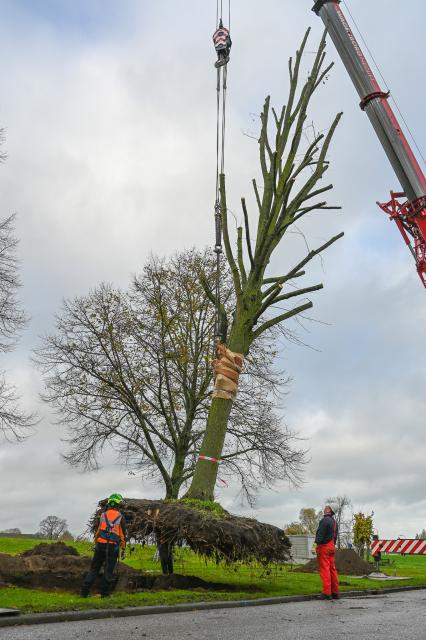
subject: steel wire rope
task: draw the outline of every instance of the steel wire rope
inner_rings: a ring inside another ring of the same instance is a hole
[[[220,293],[220,266],[221,240],[220,207],[219,197],[220,153],[220,139],[221,135],[220,118],[220,105],[221,69],[217,68],[217,111],[216,134],[216,177],[215,200],[215,240],[216,266],[215,289],[216,311],[215,309],[214,338],[216,342],[219,332]]]
[[[225,141],[226,119],[226,106],[227,84],[227,65],[225,65],[223,69],[223,76],[222,99],[222,138],[221,143],[222,141],[221,158],[221,173],[224,173],[225,157]]]
[[[215,233],[216,273],[215,295],[216,303],[215,332],[215,340],[220,339],[220,276],[222,245],[222,233],[220,203],[220,174],[224,174],[225,162],[225,144],[226,122],[227,68],[227,64],[217,68],[216,101],[216,174],[215,197]],[[223,15],[223,0],[220,0],[220,14],[219,11],[219,0],[216,1],[216,25],[221,24]],[[231,1],[228,0],[228,16],[230,21],[230,13]]]
[[[219,200],[219,179],[220,145],[220,79],[220,67],[217,70],[217,82],[216,89],[217,99],[216,128],[216,187],[215,191],[216,195],[215,206],[216,206]]]
[[[365,39],[356,21],[351,12],[346,0],[342,0],[352,21],[373,63],[378,73],[386,88],[390,93],[390,97],[408,132],[424,164],[426,165],[426,160],[406,120],[402,111],[401,110],[397,101],[391,92],[388,84]]]
[[[220,336],[220,274],[222,247],[222,233],[221,222],[220,199],[220,174],[224,174],[225,162],[225,144],[226,122],[226,103],[227,81],[227,66],[218,68],[217,83],[217,131],[216,150],[217,154],[216,161],[216,189],[215,212],[215,221],[216,241],[215,245],[216,261],[216,285],[215,289],[216,305],[215,334],[217,340]]]

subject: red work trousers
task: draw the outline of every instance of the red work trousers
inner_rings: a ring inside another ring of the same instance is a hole
[[[325,595],[338,594],[339,589],[338,576],[335,565],[335,547],[334,542],[332,539],[330,542],[323,544],[317,544],[317,553],[320,575],[322,583],[322,590]]]

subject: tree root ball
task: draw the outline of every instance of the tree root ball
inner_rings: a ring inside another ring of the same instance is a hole
[[[142,543],[148,541],[154,534],[157,540],[164,544],[177,545],[186,545],[199,555],[214,558],[218,561],[232,562],[243,561],[247,562],[256,561],[264,564],[284,562],[289,559],[291,544],[282,529],[253,519],[233,515],[223,509],[218,503],[194,500],[162,500],[126,499],[122,511],[126,521],[129,538]],[[102,501],[90,524],[95,532],[101,509],[105,507],[106,501]]]

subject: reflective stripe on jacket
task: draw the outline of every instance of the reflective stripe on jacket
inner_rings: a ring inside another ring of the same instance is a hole
[[[123,517],[120,511],[113,509],[108,509],[102,513],[100,517],[99,524],[96,534],[96,542],[113,544],[117,545],[118,543],[123,549],[126,546],[122,523],[124,525]]]

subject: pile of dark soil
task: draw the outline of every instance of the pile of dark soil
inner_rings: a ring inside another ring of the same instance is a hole
[[[69,555],[74,556],[79,556],[78,550],[71,546],[67,545],[63,541],[59,541],[54,543],[41,543],[33,548],[26,551],[21,554],[22,557],[39,556],[55,556],[60,557]]]
[[[85,574],[89,568],[91,559],[79,556],[78,552],[75,548],[59,544],[41,544],[19,556],[12,556],[5,554],[0,554],[0,583],[16,585],[20,587],[72,592],[79,592]],[[252,591],[253,587],[249,585],[241,586],[236,586],[217,583],[210,583],[193,576],[144,574],[122,563],[118,563],[115,574],[116,578],[114,588],[117,592],[130,592],[147,590],[185,589],[189,590],[200,589],[218,591]],[[100,577],[94,587],[93,592],[100,589]],[[63,555],[59,554],[62,549]]]
[[[289,559],[291,544],[282,529],[253,519],[236,516],[224,510],[214,511],[200,507],[195,504],[189,504],[184,501],[173,501],[134,499],[127,499],[122,510],[126,520],[129,537],[140,542],[147,541],[153,534],[163,543],[174,545],[186,544],[198,554],[230,562],[239,561],[256,561],[266,564],[273,562],[283,562]],[[95,531],[101,509],[106,505],[103,500],[91,522],[91,528]]]
[[[335,563],[338,573],[349,575],[360,576],[369,574],[371,571],[371,566],[365,561],[352,549],[343,549],[335,551]],[[318,573],[319,570],[317,558],[311,560],[306,564],[301,567],[294,569],[294,571],[312,573]]]
[[[10,556],[6,554],[0,554],[0,580],[21,587],[51,589],[70,591],[79,591],[84,576],[89,569],[91,559],[87,557],[81,557],[75,549],[67,547],[64,554],[60,556],[58,546],[53,553],[46,552],[46,548],[55,545],[37,545],[43,549],[38,554],[36,548],[19,556]],[[134,590],[140,572],[120,563],[117,574],[116,589],[122,591],[129,591]]]

